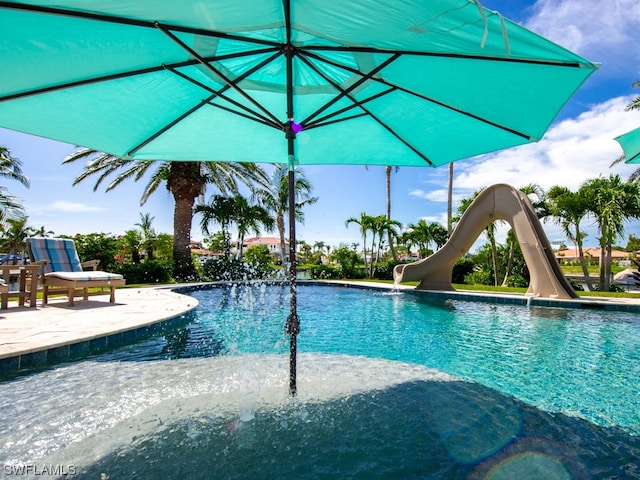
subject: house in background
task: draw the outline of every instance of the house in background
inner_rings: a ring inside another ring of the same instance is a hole
[[[191,240],[190,245],[190,249],[192,256],[197,258],[197,259],[201,264],[209,260],[218,259],[224,257],[224,251],[213,251],[203,248],[202,242]]]
[[[280,238],[276,237],[253,237],[244,239],[243,246],[243,253],[250,247],[256,245],[266,245],[268,248],[270,253],[282,261],[281,256]],[[288,253],[289,243],[285,238],[285,251]]]
[[[560,264],[565,263],[579,263],[580,261],[577,247],[573,247],[555,251],[555,257]],[[583,254],[588,264],[597,265],[600,263],[600,247],[583,247]],[[612,261],[617,263],[621,266],[629,266],[631,263],[630,257],[634,257],[634,254],[629,252],[617,250],[612,250]]]

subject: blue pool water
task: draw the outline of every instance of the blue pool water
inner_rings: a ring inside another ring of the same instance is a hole
[[[637,314],[597,310],[545,308],[439,299],[416,292],[395,293],[381,290],[305,285],[297,287],[300,322],[297,399],[288,396],[288,338],[282,333],[289,306],[288,287],[261,284],[189,291],[201,304],[182,324],[155,338],[106,353],[0,383],[0,479],[30,466],[32,478],[39,467],[73,468],[74,478],[307,478],[531,479],[640,479],[640,321]]]
[[[372,292],[354,288],[301,286],[298,291],[301,331],[298,343],[299,351],[356,355],[415,363],[439,370],[463,379],[475,381],[547,410],[579,415],[604,426],[617,425],[640,434],[640,315],[613,311],[535,307],[436,299],[417,293]],[[289,309],[287,287],[256,288],[236,287],[192,292],[200,303],[197,322],[212,338],[220,339],[220,348],[227,353],[287,353],[288,345],[282,326]]]

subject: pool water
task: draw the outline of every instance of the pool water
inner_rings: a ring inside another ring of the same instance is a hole
[[[300,322],[297,399],[288,397],[288,339],[282,331],[289,307],[288,286],[257,284],[190,291],[201,303],[180,327],[155,338],[111,352],[0,383],[0,478],[17,474],[15,468],[36,468],[73,466],[74,478],[396,478],[499,479],[640,478],[640,321],[637,314],[608,311],[544,308],[438,299],[419,293],[304,285],[297,287]]]
[[[354,288],[301,286],[298,290],[298,310],[301,320],[301,332],[298,342],[299,351],[355,355],[420,364],[466,380],[478,382],[546,410],[578,415],[604,426],[619,426],[640,434],[640,315],[613,311],[548,308],[436,299],[418,293],[374,292]],[[220,342],[219,348],[228,354],[288,352],[288,341],[283,335],[283,320],[288,314],[288,290],[284,287],[263,287],[257,289],[238,287],[192,292],[200,303],[197,323]]]

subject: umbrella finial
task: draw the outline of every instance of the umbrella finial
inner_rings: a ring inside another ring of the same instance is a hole
[[[285,125],[285,131],[287,138],[295,138],[295,135],[303,130],[303,128],[302,124],[296,123],[293,118],[289,118]]]

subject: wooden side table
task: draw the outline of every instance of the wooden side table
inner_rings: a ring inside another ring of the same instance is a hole
[[[7,308],[7,303],[9,298],[17,298],[19,306],[24,306],[27,299],[30,307],[36,307],[37,298],[38,270],[43,266],[39,264],[27,264],[25,265],[0,265],[0,271],[7,287],[12,277],[17,279],[18,290],[7,290],[6,294],[0,290],[1,300],[0,308]]]

